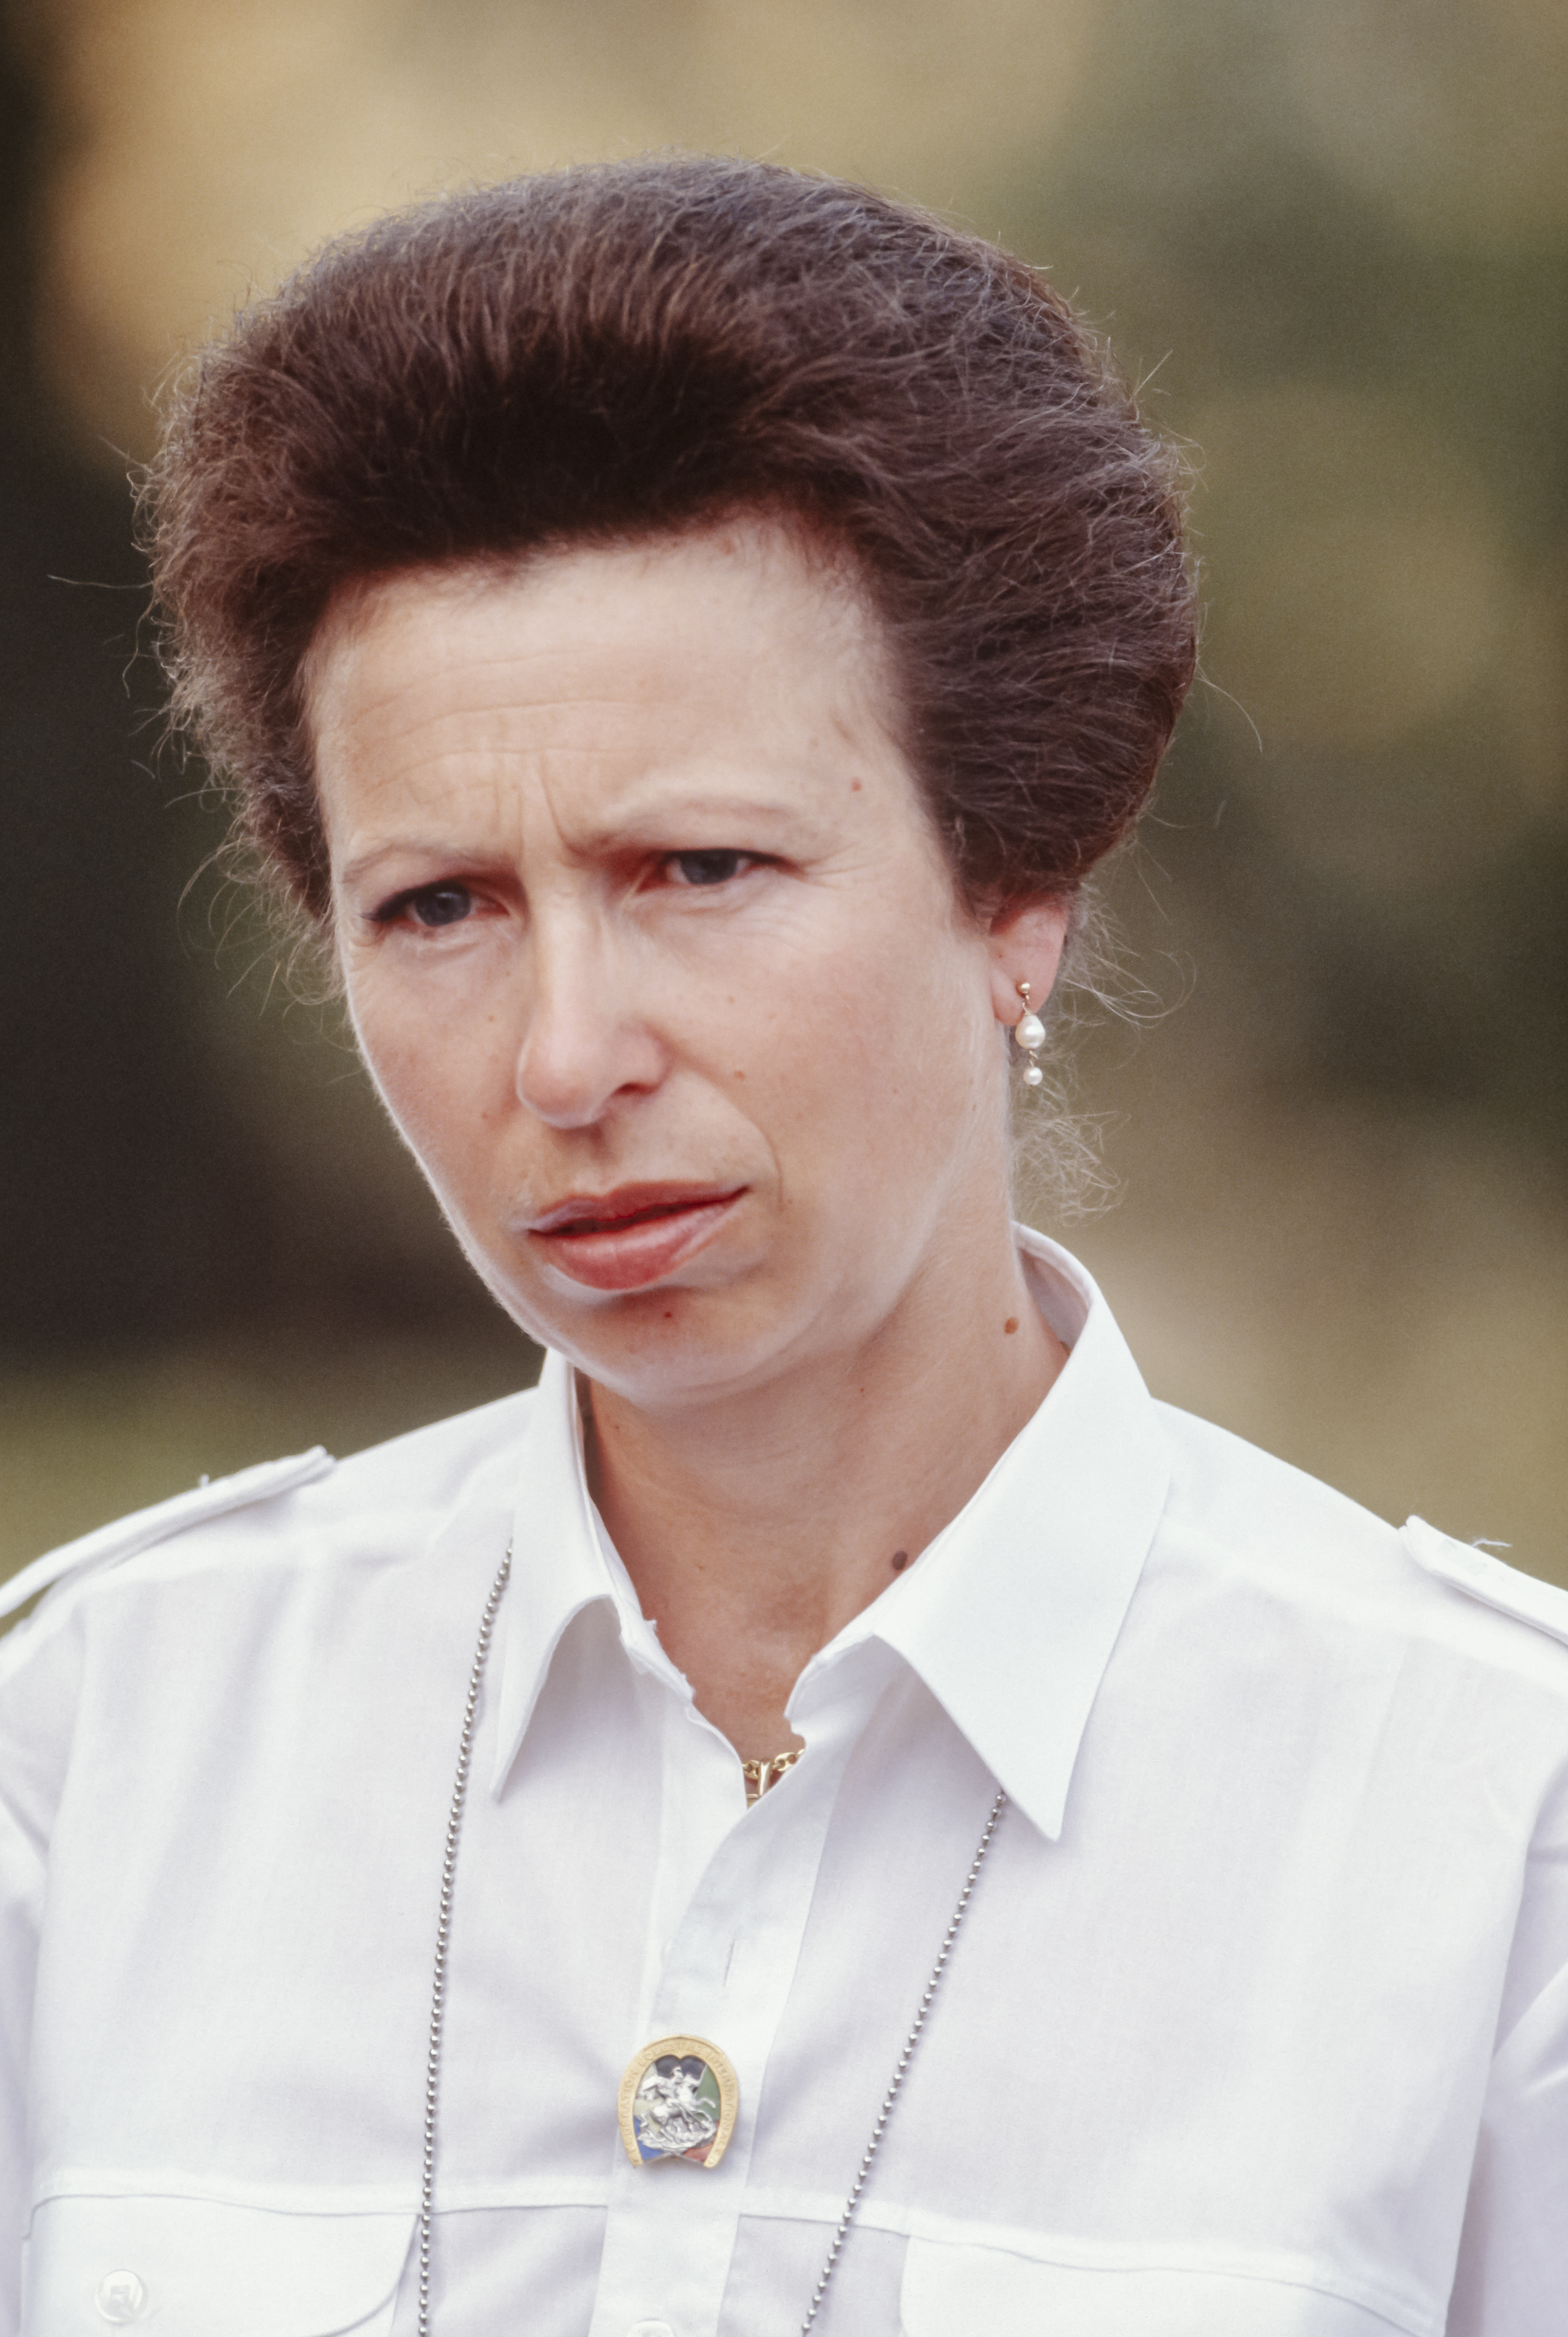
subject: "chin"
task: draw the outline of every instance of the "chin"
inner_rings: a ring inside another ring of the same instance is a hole
[[[660,1411],[705,1400],[720,1391],[740,1393],[769,1379],[796,1343],[794,1327],[726,1294],[671,1285],[610,1298],[590,1292],[571,1311],[553,1306],[545,1313],[508,1308],[532,1336],[562,1354],[590,1379],[641,1410]]]

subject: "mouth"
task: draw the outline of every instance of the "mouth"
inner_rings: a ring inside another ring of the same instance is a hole
[[[609,1291],[639,1289],[662,1279],[705,1245],[745,1192],[745,1187],[720,1188],[664,1186],[625,1187],[603,1195],[571,1197],[529,1223],[528,1237],[568,1278],[590,1287]]]

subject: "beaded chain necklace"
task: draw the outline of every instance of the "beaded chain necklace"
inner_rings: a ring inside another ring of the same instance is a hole
[[[426,2077],[420,2197],[417,2225],[418,2287],[417,2337],[431,2337],[430,2285],[437,2126],[452,1913],[457,1858],[480,1697],[495,1619],[509,1579],[513,1554],[509,1547],[486,1599],[468,1682],[442,1863]],[[1006,1803],[1005,1792],[997,1790],[929,1978],[880,2105],[801,2326],[800,2337],[810,2337],[867,2179],[910,2066]],[[744,1764],[749,1806],[799,1757],[797,1750],[768,1763]]]

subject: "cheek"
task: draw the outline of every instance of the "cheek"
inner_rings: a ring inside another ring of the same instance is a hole
[[[770,1128],[797,1147],[796,1167],[828,1174],[830,1163],[849,1161],[894,1185],[925,1180],[1004,1086],[1005,1071],[990,1009],[988,979],[974,951],[944,934],[935,919],[916,935],[901,928],[799,966],[785,997],[769,1001],[767,1038],[733,1059],[748,1064],[746,1082],[734,1092],[768,1110]]]
[[[359,1049],[385,1105],[406,1140],[426,1167],[451,1160],[463,1150],[464,1133],[478,1131],[491,1110],[489,1090],[495,1080],[495,1033],[491,1018],[446,1012],[425,999],[414,1005],[395,983],[388,983],[373,973],[347,982],[348,1006]]]

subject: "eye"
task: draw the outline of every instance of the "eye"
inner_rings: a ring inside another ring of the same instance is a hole
[[[710,887],[730,881],[752,857],[737,849],[719,848],[680,853],[670,856],[666,865],[679,884],[693,887]]]
[[[426,929],[439,929],[464,921],[472,914],[475,904],[469,888],[460,884],[446,882],[415,889],[395,896],[376,912],[376,923],[385,924],[395,924],[406,918]]]

